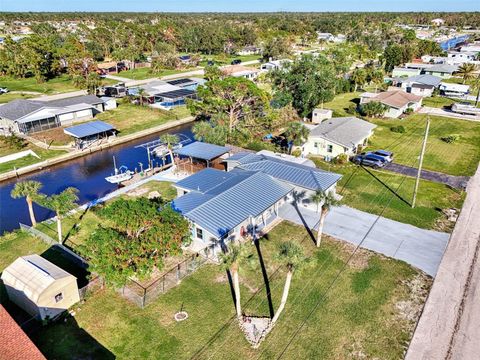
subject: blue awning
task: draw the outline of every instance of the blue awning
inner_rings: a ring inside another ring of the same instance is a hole
[[[100,121],[94,121],[70,127],[64,129],[64,133],[68,135],[72,136],[76,138],[83,138],[99,134],[110,131],[115,130],[113,126],[107,123]]]
[[[179,149],[175,150],[175,153],[181,156],[185,156],[208,161],[219,157],[229,152],[229,150],[227,147],[201,142],[195,142]]]

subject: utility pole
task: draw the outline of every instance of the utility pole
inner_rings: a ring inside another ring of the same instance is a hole
[[[426,128],[423,142],[420,156],[419,165],[418,169],[417,174],[414,191],[413,195],[412,208],[416,207],[415,206],[418,189],[420,180],[423,162],[424,155],[426,147],[429,131],[430,124],[430,120],[431,119],[427,118]]]

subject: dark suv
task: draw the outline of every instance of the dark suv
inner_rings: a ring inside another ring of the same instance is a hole
[[[242,61],[239,59],[234,59],[233,61],[232,59],[231,65],[237,65],[241,63]]]
[[[384,167],[387,163],[387,161],[383,159],[383,157],[369,153],[365,154],[356,155],[353,159],[353,162],[359,165],[368,166],[373,168],[376,169]]]

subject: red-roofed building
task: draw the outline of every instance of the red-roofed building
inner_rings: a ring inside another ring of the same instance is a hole
[[[20,327],[0,303],[0,360],[47,360]]]

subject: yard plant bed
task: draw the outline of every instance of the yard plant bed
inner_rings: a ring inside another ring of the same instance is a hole
[[[255,359],[261,354],[263,359],[277,358],[283,348],[319,299],[323,300],[285,354],[285,359],[302,358],[354,358],[360,356],[368,358],[396,359],[402,357],[431,282],[429,278],[402,262],[390,259],[362,250],[358,252],[326,296],[325,291],[353,250],[353,246],[325,237],[319,250],[315,248],[304,228],[283,221],[260,241],[260,247],[269,277],[274,307],[278,306],[285,278],[284,270],[276,271],[277,265],[273,261],[277,246],[281,241],[290,240],[300,243],[311,260],[303,270],[295,273],[286,307],[278,322],[257,350],[251,348],[236,321],[230,321],[235,311],[225,271],[218,265],[208,265],[202,268],[143,310],[130,303],[111,290],[103,290],[90,296],[85,303],[74,306],[75,317],[63,322],[46,327],[32,337],[34,342],[48,358],[67,359],[74,354],[78,357],[93,358],[100,355],[104,358],[139,359],[186,359],[191,357],[221,359]],[[255,247],[246,242],[252,260],[241,264],[240,274],[243,309],[248,316],[269,316],[261,271],[252,264],[259,260]],[[186,321],[176,322],[174,316],[180,309],[189,313]]]

